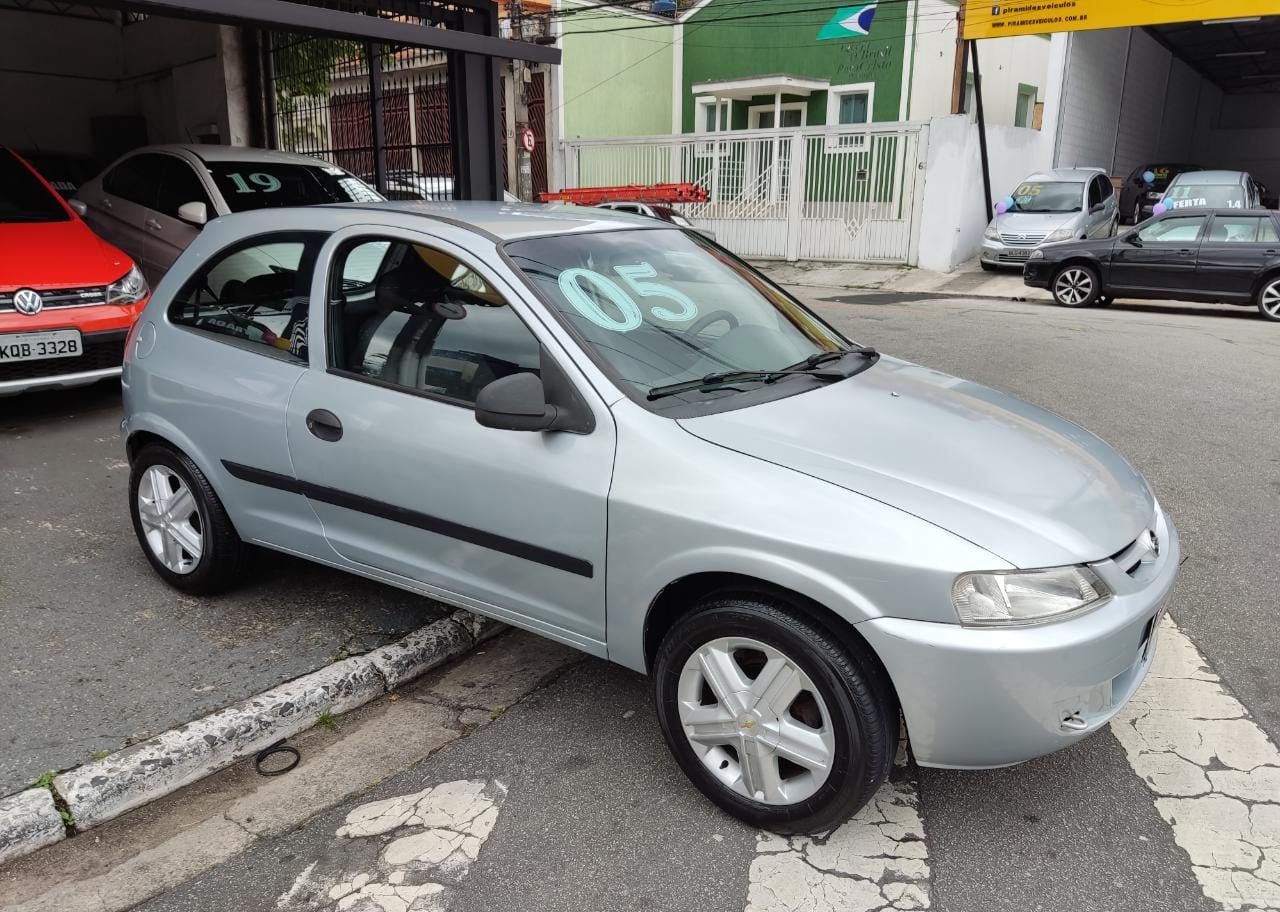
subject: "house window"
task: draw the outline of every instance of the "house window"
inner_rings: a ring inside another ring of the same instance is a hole
[[[1031,127],[1033,112],[1037,101],[1038,89],[1034,86],[1019,84],[1016,102],[1014,125],[1020,127]]]
[[[696,99],[696,115],[695,132],[717,132],[729,129],[730,100],[726,99],[718,99],[709,96]]]
[[[748,121],[750,129],[774,129],[775,106],[771,104],[751,106],[748,110]],[[781,129],[805,127],[807,103],[792,103],[781,104]]]
[[[977,104],[975,84],[972,74],[968,74],[966,80],[964,94],[964,103],[963,112],[968,116],[970,120],[976,120],[977,112]]]
[[[874,82],[833,86],[828,90],[826,124],[833,127],[852,126],[870,123],[873,119]],[[827,142],[828,151],[864,148],[867,143],[866,133],[851,133],[830,138]]]

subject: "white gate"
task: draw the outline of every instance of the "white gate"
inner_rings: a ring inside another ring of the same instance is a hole
[[[680,206],[684,215],[697,225],[713,229],[722,245],[745,257],[915,263],[927,126],[899,123],[853,127],[739,131],[671,136],[561,141],[566,188],[693,182],[707,191],[707,202]]]

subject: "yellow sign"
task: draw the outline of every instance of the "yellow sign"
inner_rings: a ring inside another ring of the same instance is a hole
[[[964,39],[975,39],[1080,30],[1101,29],[1178,22],[1216,20],[1276,15],[1280,12],[1280,4],[1275,0],[1018,0],[1011,2],[996,0],[963,0],[965,7]]]

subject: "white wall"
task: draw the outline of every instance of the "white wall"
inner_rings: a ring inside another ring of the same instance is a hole
[[[914,73],[911,60],[906,62],[907,73],[904,77],[910,84],[909,103],[906,120],[921,120],[950,114],[951,106],[956,30],[955,25],[956,5],[942,0],[917,0],[915,15]],[[989,124],[1014,124],[1019,83],[1035,86],[1039,91],[1039,101],[1046,98],[1050,42],[1038,35],[983,40],[980,45],[979,61],[983,84],[984,117]]]
[[[1280,93],[1212,96],[1207,92],[1201,101],[1205,115],[1196,134],[1192,153],[1194,160],[1203,164],[1248,171],[1274,190],[1280,187]]]
[[[935,271],[950,272],[960,263],[976,255],[981,245],[981,237],[987,223],[977,127],[966,116],[933,117],[930,122],[918,256],[918,266]],[[1052,152],[1050,138],[1037,130],[988,124],[988,137],[992,199],[998,199],[1007,194],[1028,174],[1049,166]]]

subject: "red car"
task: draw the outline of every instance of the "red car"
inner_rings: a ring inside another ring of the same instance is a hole
[[[40,388],[64,388],[83,385],[120,374],[126,335],[145,305],[149,290],[141,272],[131,258],[97,236],[29,164],[8,148],[0,147],[0,397]]]

